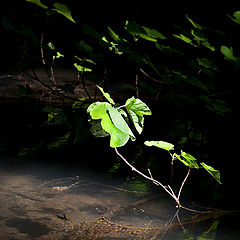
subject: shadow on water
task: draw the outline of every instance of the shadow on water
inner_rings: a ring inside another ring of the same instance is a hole
[[[188,239],[209,240],[218,239],[223,240],[240,238],[240,232],[238,224],[239,213],[234,213],[219,211],[211,211],[205,214],[198,214],[176,209],[173,201],[164,193],[149,189],[147,183],[140,186],[140,182],[136,180],[129,182],[124,182],[118,179],[109,179],[109,177],[101,176],[86,170],[52,166],[47,164],[32,164],[11,166],[6,164],[7,159],[0,159],[0,240],[48,240],[52,239],[63,240],[98,239],[96,240],[151,239]],[[196,204],[193,208],[199,208]],[[202,209],[208,211],[210,209]]]

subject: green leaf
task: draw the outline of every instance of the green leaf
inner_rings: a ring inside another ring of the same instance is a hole
[[[219,184],[222,184],[220,180],[220,171],[215,169],[212,167],[208,165],[203,162],[200,163],[204,169],[208,171],[211,175],[212,177],[213,175],[214,179],[216,179]]]
[[[227,16],[231,18],[231,21],[232,19],[235,23],[240,24],[240,11],[236,11],[233,15],[233,17],[229,16],[229,15]]]
[[[107,27],[109,31],[109,33],[113,39],[115,41],[119,41],[120,39],[118,35],[109,27]]]
[[[148,106],[143,102],[139,99],[137,98],[136,100],[133,96],[132,98],[128,99],[125,104],[125,107],[129,109],[130,109],[138,114],[147,115],[151,115],[152,113]]]
[[[82,51],[86,53],[91,54],[93,53],[93,49],[90,45],[85,42],[86,41],[81,40],[80,42],[76,43],[76,46]]]
[[[196,23],[190,18],[189,19],[188,15],[185,15],[188,20],[193,26],[194,28],[202,30],[203,28],[200,24]]]
[[[53,43],[50,42],[47,44],[50,49],[54,51],[55,49],[55,47]]]
[[[221,52],[225,57],[226,60],[232,61],[236,61],[237,59],[233,54],[233,48],[231,47],[229,48],[225,46],[221,46]]]
[[[68,19],[73,22],[76,23],[72,17],[71,12],[68,7],[64,4],[58,3],[57,2],[52,5],[56,8],[55,9],[51,9],[59,13],[60,14],[61,14]]]
[[[42,4],[40,0],[25,0],[25,1],[33,3],[40,7],[44,9],[48,9],[48,7],[46,5]]]
[[[87,24],[83,24],[82,27],[81,26],[83,32],[88,35],[93,37],[98,40],[101,40],[101,35],[93,28]]]
[[[108,93],[104,92],[103,88],[101,88],[101,87],[97,85],[98,89],[102,92],[103,95],[110,103],[114,105],[115,104],[113,100]]]
[[[187,37],[182,34],[179,35],[173,34],[174,37],[178,38],[187,43],[191,44],[192,42],[192,40],[191,39]]]
[[[156,38],[163,39],[161,40],[167,39],[164,35],[155,29],[151,29],[147,27],[143,27],[145,26],[141,27],[146,31],[147,35],[151,37]]]
[[[143,129],[144,123],[144,115],[150,115],[152,114],[151,111],[146,104],[141,101],[140,99],[136,99],[133,97],[126,101],[125,106],[135,127],[139,134],[141,134]]]
[[[191,33],[194,38],[194,40],[196,40],[198,42],[203,42],[208,40],[207,36],[200,31],[192,30],[191,29]]]
[[[109,113],[110,116],[113,123],[117,128],[126,133],[130,136],[134,138],[135,138],[135,137],[128,125],[122,116],[121,112],[119,112],[116,108],[112,107],[108,109]]]
[[[216,71],[220,71],[219,70],[215,64],[214,63],[214,62],[206,58],[197,58],[197,61],[199,65],[207,69],[211,69]]]
[[[64,55],[59,52],[57,52],[56,58],[64,57]]]
[[[148,35],[149,34],[142,33],[138,33],[138,36],[146,40],[154,42],[157,42],[157,39]]]
[[[85,67],[76,63],[74,63],[74,67],[80,72],[90,72],[93,70],[87,67]]]
[[[202,42],[202,45],[206,47],[212,51],[215,51],[215,47],[211,45],[208,41],[204,41],[206,42]]]
[[[209,92],[208,88],[202,81],[195,77],[190,77],[192,78],[182,78],[184,81],[200,89],[201,89],[206,92]]]
[[[134,136],[127,124],[123,118],[120,112],[117,111],[110,103],[104,102],[96,102],[94,103],[93,103],[88,107],[87,112],[90,113],[91,118],[97,120],[97,119],[101,119],[101,125],[104,130],[110,134],[110,146],[114,148],[124,146],[128,141],[130,137],[134,138]]]
[[[202,95],[200,95],[199,98],[201,100],[205,103],[207,108],[211,111],[216,113],[217,114],[224,116],[224,114],[225,114],[232,111],[229,107],[226,106],[226,102],[220,99],[216,99],[210,98],[206,96]]]
[[[188,153],[185,152],[181,150],[181,157],[179,158],[178,159],[183,163],[190,168],[197,168],[198,170],[199,166],[196,161],[196,160],[193,156]]]
[[[109,133],[108,133],[103,129],[101,125],[101,121],[99,120],[90,120],[89,122],[91,125],[90,130],[92,134],[96,137],[105,137],[109,136]]]
[[[169,151],[174,150],[174,145],[170,143],[163,141],[146,141],[143,143],[147,146],[153,146]]]
[[[157,42],[157,39],[156,38],[151,36],[147,34],[146,33],[146,29],[144,32],[144,28],[135,22],[133,21],[126,21],[126,29],[130,34],[134,36],[135,40],[137,40],[139,36],[140,37],[146,40],[150,41]],[[150,29],[149,30],[150,32]]]

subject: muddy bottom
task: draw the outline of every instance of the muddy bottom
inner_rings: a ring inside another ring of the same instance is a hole
[[[129,239],[175,239],[176,235],[180,239],[186,239],[186,234],[199,237],[210,232],[214,237],[220,231],[219,239],[226,239],[230,236],[234,239],[239,239],[240,234],[236,230],[232,231],[218,230],[219,222],[218,218],[209,214],[201,215],[193,214],[182,210],[178,212],[173,201],[165,193],[154,193],[148,190],[144,189],[136,191],[133,186],[137,186],[140,182],[134,181],[125,184],[120,180],[114,180],[80,169],[69,169],[53,166],[42,165],[38,164],[32,165],[28,164],[10,168],[5,166],[0,168],[0,239],[3,240],[44,240],[53,239],[57,240],[104,239],[114,240]],[[212,237],[203,239],[216,239]],[[224,223],[224,217],[220,220]],[[191,235],[188,229],[191,229]]]

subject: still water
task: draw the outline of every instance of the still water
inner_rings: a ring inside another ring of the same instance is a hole
[[[99,240],[156,239],[168,240],[172,239],[205,240],[235,240],[240,239],[240,226],[238,213],[224,213],[220,211],[213,214],[198,214],[176,209],[174,202],[160,189],[159,192],[150,190],[137,180],[125,182],[94,173],[86,170],[46,164],[6,164],[10,160],[1,158],[0,163],[0,240],[67,240],[94,239]]]

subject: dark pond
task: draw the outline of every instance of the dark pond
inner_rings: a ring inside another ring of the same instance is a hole
[[[47,164],[24,164],[8,165],[13,159],[0,158],[0,238],[4,240],[46,240],[53,239],[57,240],[84,239],[120,239],[184,239],[211,240],[215,239],[224,240],[235,240],[240,239],[239,213],[227,213],[219,212],[212,214],[197,214],[182,210],[178,211],[175,207],[175,203],[160,188],[157,192],[148,187],[147,183],[136,180],[125,182],[85,170]],[[192,207],[199,208],[193,205]]]

